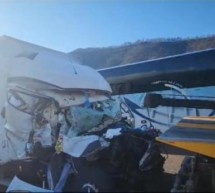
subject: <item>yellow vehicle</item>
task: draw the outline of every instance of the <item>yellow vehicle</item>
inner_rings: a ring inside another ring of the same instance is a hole
[[[185,150],[187,155],[182,163],[181,168],[176,178],[173,186],[171,192],[178,192],[211,191],[215,192],[215,117],[185,117],[176,125],[172,127],[161,135],[156,140],[171,147],[175,147],[175,152],[177,155],[177,148]]]

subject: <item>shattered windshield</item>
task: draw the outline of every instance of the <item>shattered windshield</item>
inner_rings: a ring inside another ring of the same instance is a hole
[[[70,137],[80,135],[87,132],[91,132],[100,131],[105,128],[109,125],[115,122],[120,120],[121,116],[120,109],[120,100],[106,100],[104,101],[96,102],[89,104],[91,105],[87,108],[82,106],[72,106],[68,109],[66,111],[65,117],[70,126],[66,128],[64,133],[68,136]]]
[[[8,103],[19,110],[33,115],[40,110],[40,109],[45,107],[50,104],[50,100],[44,97],[44,98],[31,94],[27,94],[23,92],[14,90],[13,91],[12,89],[8,91],[8,97],[7,95],[8,101]]]

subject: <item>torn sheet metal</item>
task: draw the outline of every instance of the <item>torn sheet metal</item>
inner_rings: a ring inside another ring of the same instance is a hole
[[[36,92],[20,88],[18,89],[14,89],[10,88],[8,91],[8,102],[6,108],[6,114],[5,135],[0,135],[0,142],[8,145],[4,148],[0,148],[1,155],[4,155],[0,163],[4,163],[10,160],[25,159],[28,155],[32,153],[34,144],[39,142],[42,147],[52,146],[52,145],[56,144],[56,152],[64,151],[64,152],[74,156],[82,156],[84,151],[89,151],[89,147],[92,147],[93,140],[87,140],[88,145],[86,145],[86,140],[84,137],[74,138],[84,134],[101,130],[105,128],[109,125],[118,121],[121,119],[121,114],[120,107],[121,101],[119,100],[108,99],[108,100],[91,103],[89,101],[87,106],[85,102],[80,106],[73,106],[66,108],[61,108],[57,102],[53,99]],[[56,126],[60,124],[60,134],[57,141],[56,140],[58,135]],[[96,148],[100,148],[101,146],[100,142],[96,138],[97,144]],[[75,147],[74,143],[80,145],[80,147]],[[71,147],[74,146],[71,151],[66,147]],[[83,149],[83,139],[85,146]],[[8,153],[9,157],[4,154]]]
[[[43,90],[39,92],[43,94],[43,95],[54,98],[57,102],[59,105],[59,107],[64,108],[70,107],[76,105],[81,105],[87,102],[92,103],[98,101],[103,101],[107,99],[108,99],[108,95],[106,95],[103,93],[99,91],[89,90],[60,90],[54,89],[56,90]]]
[[[2,141],[6,141],[7,146],[5,147],[9,152],[13,152],[14,157],[13,155],[10,159],[10,160],[21,159],[25,158],[26,153],[25,150],[26,143],[28,142],[30,133],[31,133],[32,129],[32,116],[29,114],[22,112],[8,104],[6,107],[6,116],[7,118],[5,126],[5,136],[0,136],[1,140]],[[7,156],[1,152],[2,158],[3,157]],[[5,151],[4,150],[4,148],[1,148],[0,151]]]

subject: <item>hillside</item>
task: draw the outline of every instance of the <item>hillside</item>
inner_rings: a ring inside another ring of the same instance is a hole
[[[162,57],[183,53],[211,48],[215,48],[215,35],[211,36],[185,39],[178,38],[162,39],[143,40],[139,40],[133,43],[126,43],[122,45],[118,46],[102,48],[94,48],[78,49],[68,53],[71,57],[75,58],[75,60],[84,65],[88,65],[96,69],[108,67],[135,62]]]

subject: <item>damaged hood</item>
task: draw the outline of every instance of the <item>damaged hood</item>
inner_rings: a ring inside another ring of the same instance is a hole
[[[59,88],[60,89],[84,89],[97,90],[102,91],[107,93],[111,93],[111,89],[109,85],[105,79],[95,70],[87,66],[79,65],[74,61],[65,53],[53,50],[22,41],[12,38],[5,36],[0,36],[0,57],[7,58],[11,60],[6,64],[1,64],[10,69],[8,74],[9,78],[27,78],[33,80],[39,80],[40,82],[48,84]],[[30,84],[25,81],[21,84]]]

